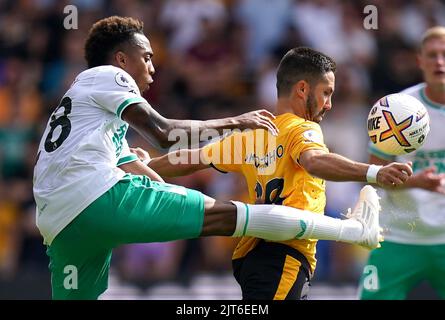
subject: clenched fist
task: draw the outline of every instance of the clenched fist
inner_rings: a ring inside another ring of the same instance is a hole
[[[378,171],[377,176],[377,183],[382,186],[391,188],[399,186],[405,183],[408,179],[413,173],[412,166],[412,162],[404,163],[393,162],[388,164],[384,166]]]

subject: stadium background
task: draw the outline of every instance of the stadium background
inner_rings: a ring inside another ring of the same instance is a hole
[[[48,117],[75,76],[84,69],[83,44],[89,28],[96,20],[113,14],[136,17],[144,21],[146,33],[154,50],[155,81],[146,97],[153,107],[166,117],[204,119],[228,116],[264,107],[273,110],[275,95],[275,69],[282,55],[290,48],[302,45],[311,46],[333,56],[338,64],[336,88],[332,110],[321,124],[330,150],[361,161],[367,160],[366,118],[368,109],[379,96],[398,91],[422,80],[415,59],[416,46],[423,32],[435,24],[445,25],[445,1],[427,0],[356,1],[254,0],[82,0],[74,1],[38,0],[0,0],[0,299],[31,298],[44,299],[50,297],[48,262],[41,238],[35,226],[35,208],[32,195],[32,173],[37,144]],[[230,256],[236,240],[229,238],[213,237],[204,239],[164,243],[129,245],[115,250],[110,288],[104,298],[205,299],[239,299],[239,290],[231,275]],[[311,295],[312,299],[353,299],[359,277],[367,256],[367,251],[349,245],[321,241],[318,246],[318,265]],[[219,199],[247,199],[244,181],[237,176],[220,174],[212,169],[194,175],[169,181],[200,190]],[[327,215],[338,217],[340,212],[353,205],[361,185],[357,183],[327,183]],[[365,30],[363,9],[368,3],[378,7],[378,30]],[[64,29],[64,6],[74,4],[78,10],[78,30]],[[153,155],[159,154],[131,131],[128,138],[131,145],[150,149]],[[416,297],[429,297],[428,288],[422,288]]]

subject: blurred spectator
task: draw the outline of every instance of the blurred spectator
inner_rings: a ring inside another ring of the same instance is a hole
[[[292,10],[293,20],[297,28],[301,33],[304,41],[310,46],[327,54],[334,58],[338,64],[348,61],[349,53],[344,44],[346,40],[342,27],[342,2],[338,1],[320,0],[313,1],[305,0],[303,1],[294,1]]]
[[[174,242],[152,243],[144,243],[127,245],[123,246],[116,251],[115,258],[117,255],[118,261],[115,265],[121,279],[131,283],[142,289],[146,289],[153,285],[163,281],[170,281],[175,280],[178,273],[179,262],[178,260],[181,254],[183,243],[181,240]]]
[[[224,36],[226,29],[226,24],[224,20],[213,20],[201,19],[202,30],[206,32],[197,42],[186,51],[178,66],[179,74],[184,82],[186,91],[185,95],[188,102],[188,106],[192,111],[191,116],[195,118],[201,118],[201,108],[208,104],[208,100],[224,100],[224,97],[229,97],[233,95],[234,88],[238,83],[240,67],[241,63],[233,50],[231,46],[230,38]]]
[[[223,20],[226,15],[226,10],[223,4],[217,0],[167,0],[161,11],[160,22],[169,36],[169,51],[181,53],[193,46],[203,33],[201,21],[204,20],[214,21]]]
[[[247,67],[252,68],[261,61],[264,56],[275,46],[284,33],[286,28],[289,24],[290,18],[290,10],[291,0],[277,0],[273,1],[263,0],[239,0],[235,10],[235,17],[239,24],[243,25],[246,30],[246,41],[244,50],[247,63]]]

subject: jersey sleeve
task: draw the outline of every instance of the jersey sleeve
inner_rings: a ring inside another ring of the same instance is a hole
[[[290,134],[290,152],[291,156],[294,161],[299,162],[300,155],[304,152],[309,150],[316,149],[325,151],[330,152],[324,142],[323,134],[320,127],[317,123],[311,122],[305,122],[294,129]]]
[[[117,165],[118,166],[128,163],[138,160],[138,159],[137,155],[131,152],[127,141],[125,138],[122,141],[122,150],[118,160]]]
[[[396,157],[392,155],[387,154],[379,150],[372,142],[373,141],[369,141],[368,146],[368,153],[377,157],[384,160],[391,161],[395,161]]]
[[[231,172],[241,172],[244,159],[243,144],[243,135],[235,133],[224,138],[206,145],[202,150],[202,155],[204,162],[208,163],[217,170],[224,173]]]
[[[95,103],[106,110],[116,114],[120,119],[124,109],[132,104],[146,101],[140,94],[140,92],[133,78],[125,71],[115,67],[113,68],[105,68],[96,74],[93,85],[92,86],[91,97]]]

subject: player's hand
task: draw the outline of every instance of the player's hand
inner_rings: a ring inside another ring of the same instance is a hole
[[[138,156],[138,157],[143,163],[148,164],[151,159],[151,158],[149,154],[147,151],[139,147],[135,148],[130,148],[130,151]]]
[[[271,113],[263,108],[262,110],[258,110],[242,114],[234,118],[237,124],[237,127],[242,130],[245,129],[264,129],[270,131],[273,135],[277,136],[279,131],[277,127],[272,121],[276,117]]]
[[[412,180],[413,178],[416,187],[424,189],[433,192],[437,192],[445,195],[445,173],[439,174],[436,173],[436,167],[431,167],[413,175]]]
[[[412,162],[406,163],[400,163],[394,162],[384,166],[378,171],[377,176],[377,183],[384,187],[390,188],[394,188],[398,186],[403,185],[413,173],[412,168]]]

